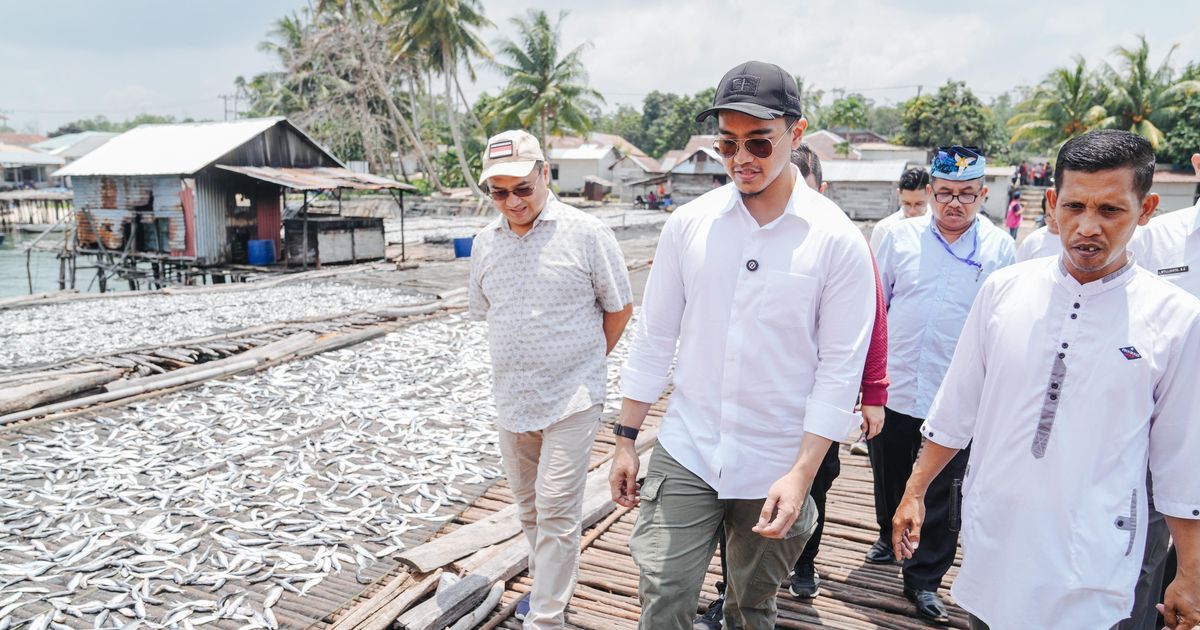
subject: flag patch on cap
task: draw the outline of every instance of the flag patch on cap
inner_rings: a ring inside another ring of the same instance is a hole
[[[1120,351],[1127,360],[1134,360],[1142,358],[1140,354],[1133,345],[1132,346],[1119,348]]]
[[[511,157],[514,153],[514,144],[512,140],[504,140],[493,143],[489,146],[488,153],[488,159],[497,159]]]

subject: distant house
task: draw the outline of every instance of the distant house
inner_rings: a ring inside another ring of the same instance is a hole
[[[593,182],[611,185],[614,193],[619,194],[626,183],[660,171],[658,162],[623,137],[613,134],[594,132],[584,138],[569,136],[552,137],[548,140],[546,156],[551,168],[552,178],[562,194],[582,194],[590,176]]]
[[[44,188],[52,185],[51,172],[56,168],[64,164],[64,158],[40,152],[24,146],[5,144],[0,144],[0,190],[35,188]]]
[[[326,191],[345,189],[414,189],[388,179],[351,172],[339,160],[282,116],[214,123],[142,125],[111,140],[53,174],[72,178],[78,248],[81,253],[101,255],[119,253],[120,257],[193,266],[204,266],[248,263],[248,241],[272,241],[276,252],[281,252],[282,202],[285,190]],[[383,219],[372,219],[379,239],[349,239],[348,258],[366,259],[382,256]],[[323,260],[317,250],[319,226],[309,233],[307,220],[299,253],[306,260],[333,262],[341,259],[327,251]],[[336,229],[350,229],[339,223]]]
[[[827,130],[822,130],[805,134],[804,141],[823,162],[830,160],[862,160],[862,154],[852,146],[846,138]]]
[[[899,205],[896,189],[901,175],[908,166],[907,160],[855,160],[840,159],[822,161],[823,180],[830,184],[826,193],[851,219],[880,219],[895,211]]]
[[[112,139],[122,134],[112,132],[85,131],[53,137],[31,145],[30,148],[53,155],[61,157],[69,164],[93,151]]]
[[[1155,173],[1153,185],[1151,192],[1157,193],[1160,199],[1159,204],[1160,213],[1192,207],[1200,196],[1200,178],[1189,172],[1175,172],[1160,170]]]
[[[669,195],[675,205],[684,204],[728,182],[722,159],[711,146],[698,146],[687,153],[682,155],[667,172],[630,183],[622,197],[622,201],[632,201],[640,196],[644,200],[648,200],[651,191],[659,198]]]
[[[28,147],[34,144],[47,140],[47,136],[36,134],[8,132],[0,133],[0,144]]]
[[[899,145],[883,142],[872,142],[868,143],[856,143],[852,145],[862,160],[883,160],[888,161],[905,160],[913,164],[926,164],[929,160],[929,152],[924,148]]]
[[[1001,224],[1006,215],[1012,187],[1012,179],[1016,172],[1016,166],[986,166],[985,173],[985,182],[988,188],[988,195],[982,209],[994,223]],[[1040,212],[1040,199],[1022,200],[1026,210],[1035,209]]]

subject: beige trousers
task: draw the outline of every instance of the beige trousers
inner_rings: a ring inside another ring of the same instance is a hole
[[[603,408],[598,405],[564,418],[542,430],[517,433],[500,429],[500,448],[508,481],[515,498],[522,527],[530,546],[529,570],[533,580],[530,601],[530,611],[523,622],[526,630],[558,629],[564,627],[564,612],[577,584],[583,497],[592,446]]]

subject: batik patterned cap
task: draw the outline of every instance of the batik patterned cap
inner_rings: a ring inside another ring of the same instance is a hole
[[[957,181],[967,181],[985,177],[986,159],[978,147],[955,146],[941,147],[936,150],[930,169],[931,177]]]

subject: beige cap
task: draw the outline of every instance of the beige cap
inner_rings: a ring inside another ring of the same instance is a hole
[[[536,137],[523,130],[510,130],[498,134],[490,138],[483,152],[482,159],[483,170],[479,180],[480,186],[490,178],[496,176],[525,177],[530,174],[538,161],[546,161]]]

